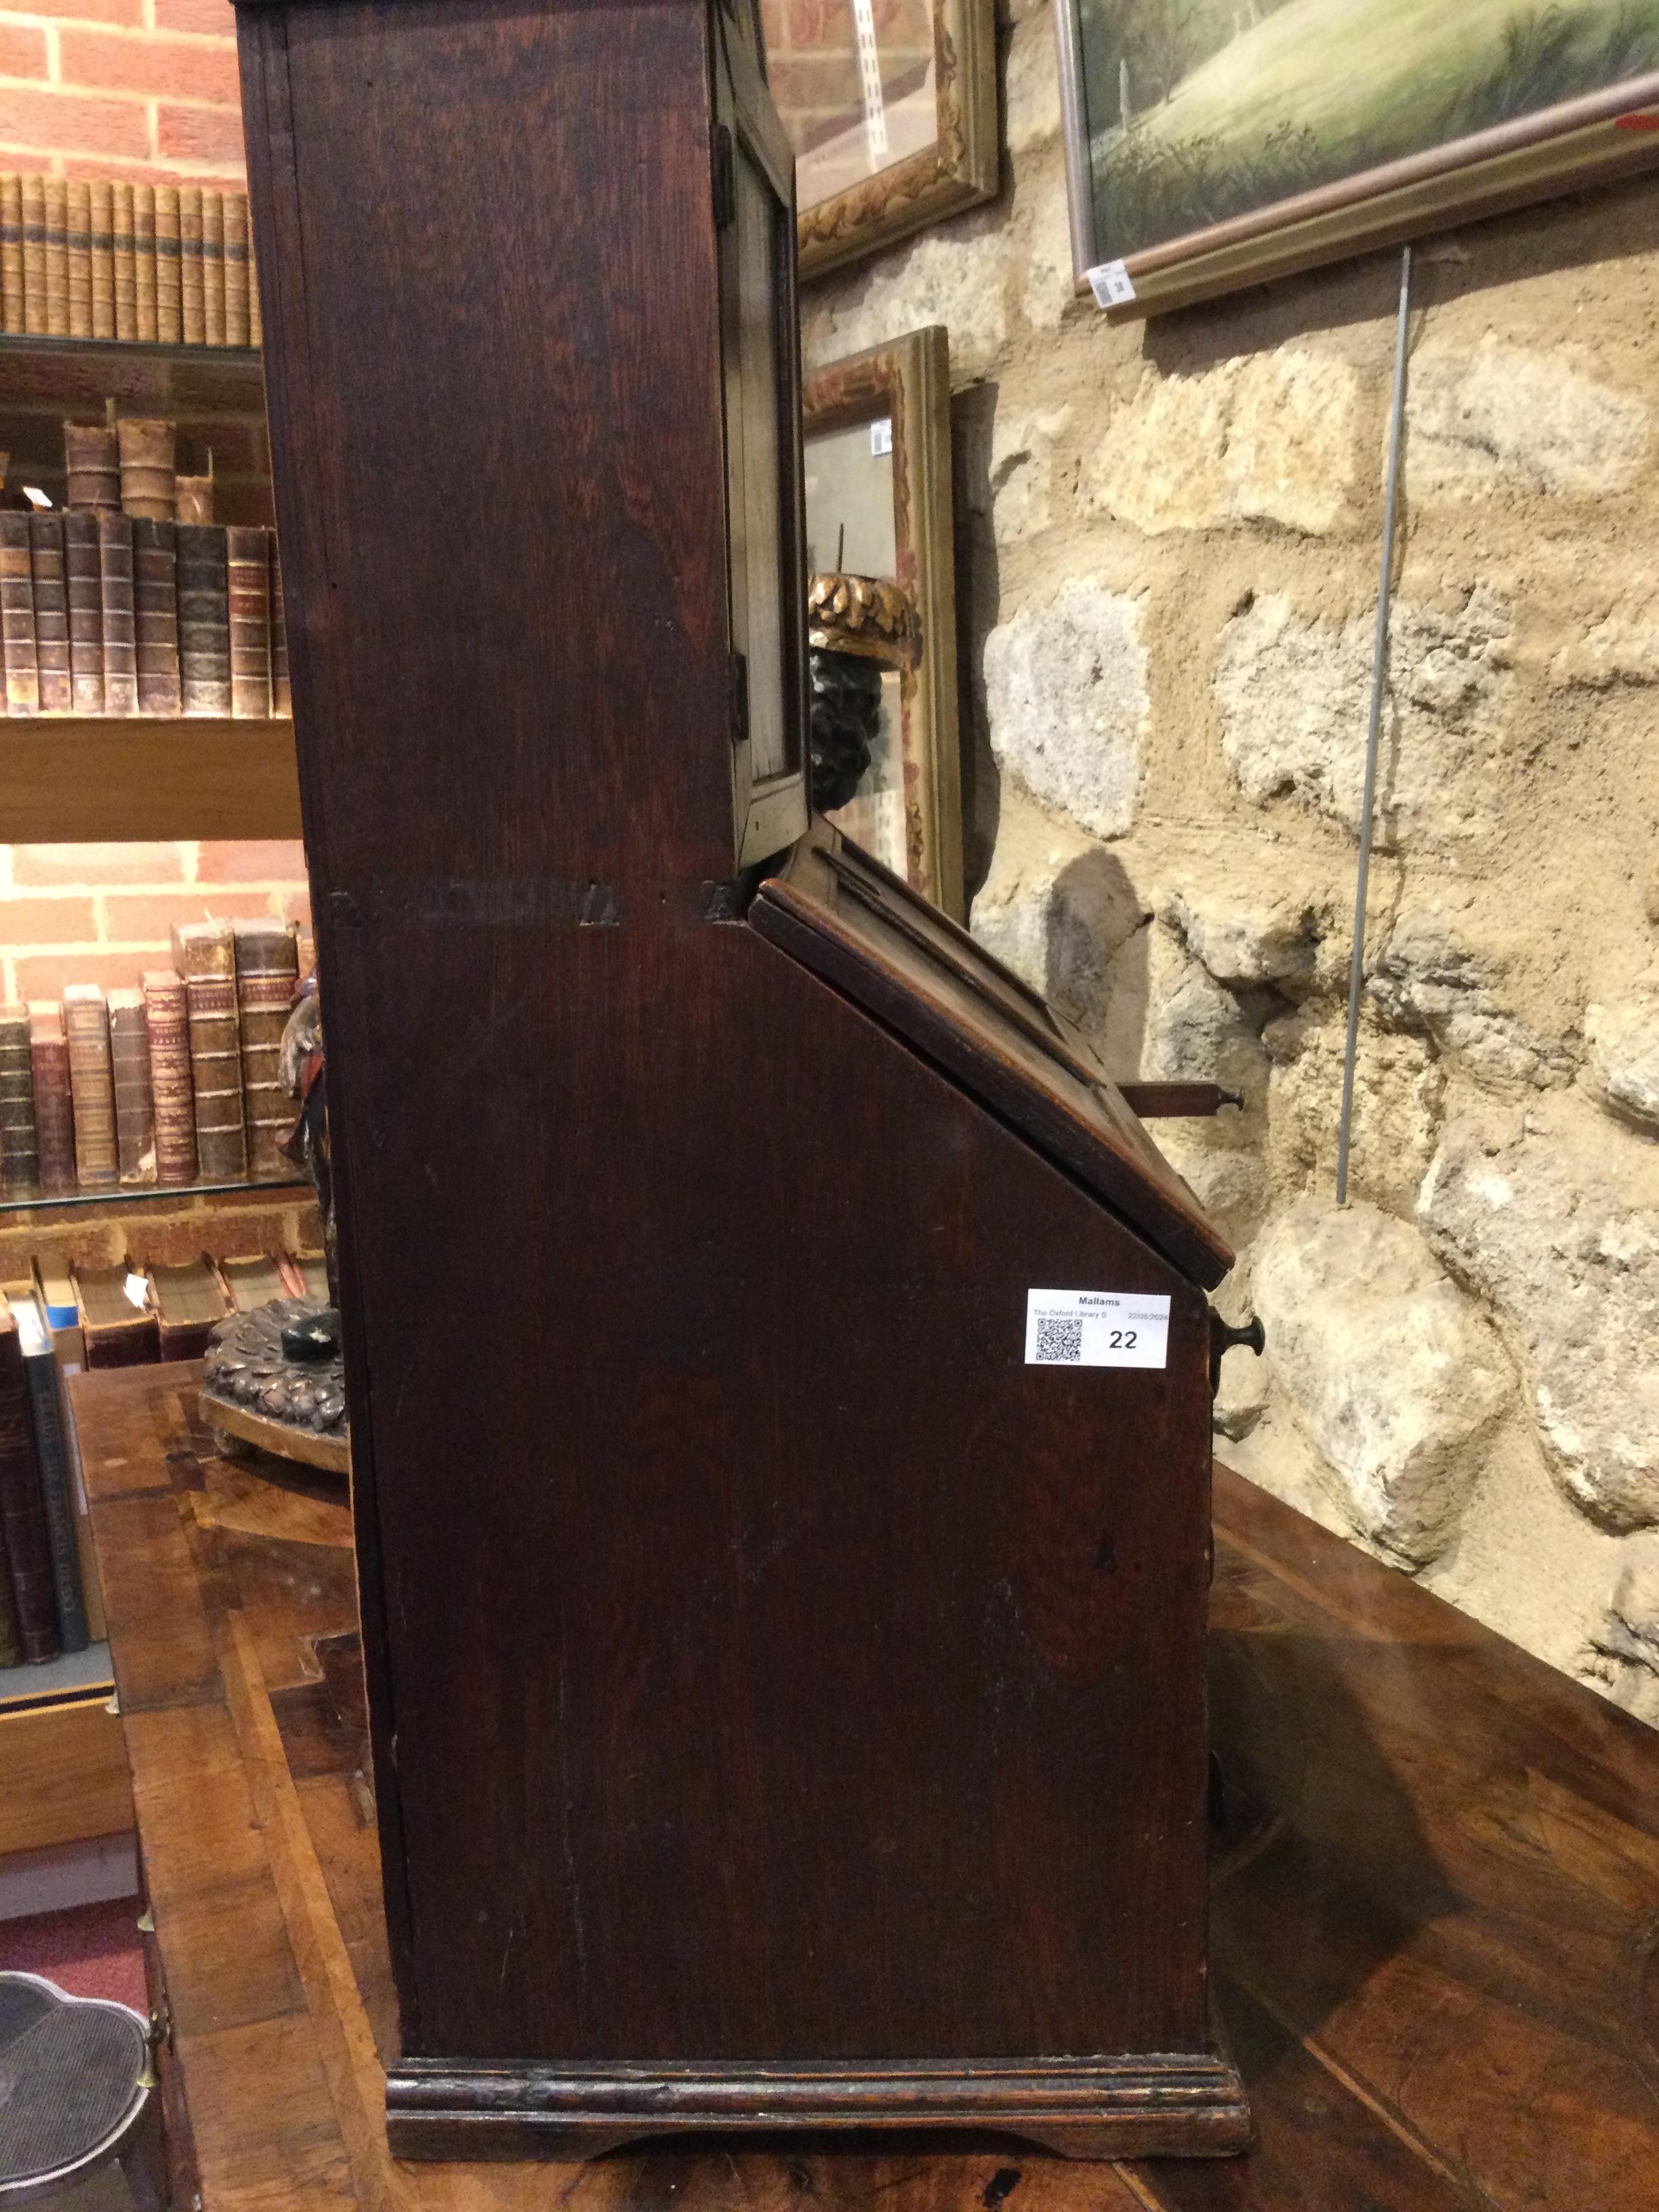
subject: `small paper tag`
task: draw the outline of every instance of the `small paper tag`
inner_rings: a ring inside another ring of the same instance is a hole
[[[1028,1291],[1025,1364],[1158,1369],[1165,1368],[1170,1302],[1168,1295],[1041,1289]]]
[[[1133,283],[1128,275],[1123,260],[1120,259],[1091,268],[1086,274],[1097,307],[1103,310],[1132,303],[1136,296]]]
[[[872,422],[870,428],[871,452],[873,458],[891,454],[893,441],[891,418],[880,418]]]
[[[136,1307],[143,1310],[147,1302],[147,1284],[144,1277],[134,1272],[129,1273],[125,1279],[123,1286],[125,1297]]]

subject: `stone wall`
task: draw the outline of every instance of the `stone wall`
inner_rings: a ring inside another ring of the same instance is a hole
[[[1218,1424],[1235,1465],[1538,1653],[1659,1722],[1659,500],[1654,483],[1659,181],[1587,194],[1426,242],[1419,255],[1397,599],[1347,1211],[1334,1206],[1336,1130],[1399,258],[1382,254],[1148,324],[1112,327],[1072,289],[1052,23],[1042,0],[1017,0],[1002,34],[1007,149],[1002,198],[807,292],[803,324],[811,366],[934,320],[951,330],[975,932],[1085,1026],[1122,1073],[1214,1077],[1246,1092],[1245,1111],[1156,1133],[1242,1248],[1222,1307],[1263,1313],[1270,1357],[1229,1354]]]

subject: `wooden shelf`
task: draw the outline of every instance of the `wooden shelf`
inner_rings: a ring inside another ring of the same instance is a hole
[[[299,792],[292,720],[100,719],[46,715],[0,720],[0,815],[9,842],[28,843],[223,839],[292,839],[301,835]]]

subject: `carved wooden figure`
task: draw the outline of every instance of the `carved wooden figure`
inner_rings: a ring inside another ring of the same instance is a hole
[[[404,2157],[569,2155],[668,2129],[987,2125],[1084,2155],[1236,2149],[1248,2124],[1237,2077],[1212,2042],[1206,1984],[1204,1632],[1210,1484],[1208,1287],[1231,1256],[1077,1036],[959,932],[806,817],[799,406],[790,168],[743,15],[714,0],[249,0],[239,20],[301,779],[322,969],[362,1618],[402,2055],[387,2084],[392,2144]],[[1030,1364],[1029,1291],[1052,1286],[1168,1305],[1161,1364],[1082,1364],[1063,1326]]]

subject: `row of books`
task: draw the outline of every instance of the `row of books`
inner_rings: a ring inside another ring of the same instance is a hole
[[[266,718],[291,714],[285,625],[274,532],[262,526],[193,524],[73,506],[62,510],[0,511],[0,641],[7,715]]]
[[[62,424],[67,507],[119,510],[133,516],[193,523],[214,522],[212,455],[210,448],[206,473],[181,476],[178,471],[178,424],[168,418],[118,416],[114,401],[106,401],[107,419],[101,422],[67,420]],[[50,507],[45,494],[24,486],[19,495],[21,502]]]
[[[106,992],[95,983],[69,986],[61,1000],[0,1009],[0,1194],[13,1200],[98,1190],[270,1179],[292,1172],[281,1148],[296,1110],[281,1083],[281,1040],[300,977],[297,931],[291,923],[252,921],[185,924],[172,931],[174,968],[146,974],[142,988]]]
[[[246,193],[204,187],[136,185],[110,180],[77,180],[0,173],[0,324],[8,333],[253,348],[262,342]]]
[[[216,1326],[234,1311],[252,1310],[276,1297],[328,1296],[322,1255],[261,1254],[241,1258],[201,1258],[181,1265],[64,1267],[37,1260],[29,1279],[0,1284],[0,1666],[42,1662],[104,1639],[103,1610],[64,1376],[80,1370],[200,1357]]]

